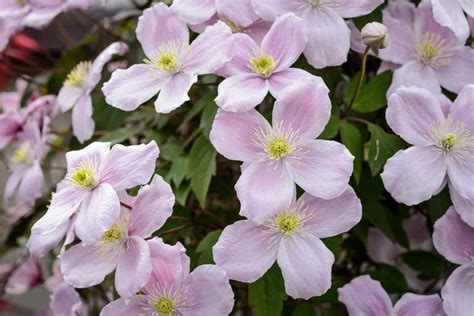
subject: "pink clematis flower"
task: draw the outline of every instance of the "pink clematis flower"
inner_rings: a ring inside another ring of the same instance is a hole
[[[351,174],[353,157],[343,145],[338,142],[315,139],[323,130],[329,119],[331,106],[327,88],[320,83],[307,82],[293,85],[286,89],[275,103],[273,110],[273,127],[269,124],[263,116],[255,110],[244,112],[226,112],[219,109],[212,127],[210,139],[217,151],[227,158],[244,162],[242,175],[235,186],[241,205],[240,214],[250,219],[261,223],[288,202],[295,195],[295,183],[314,196],[326,199],[334,198],[345,191]]]
[[[17,295],[21,295],[27,292],[31,288],[37,285],[41,282],[42,278],[41,266],[37,258],[30,256],[21,262],[18,266],[14,271],[9,272],[9,277],[7,283],[5,287],[5,292],[8,294]]]
[[[173,2],[171,8],[180,18],[186,22],[193,31],[200,33],[208,26],[213,24],[219,20],[225,22],[231,29],[235,33],[246,33],[259,44],[272,25],[272,22],[262,21],[254,11],[251,0],[242,0],[237,2],[233,0],[178,0]]]
[[[280,15],[291,12],[302,18],[303,22],[303,26],[308,38],[308,42],[304,50],[304,54],[309,63],[316,68],[322,68],[340,65],[346,61],[350,46],[350,31],[343,18],[351,18],[365,15],[371,12],[378,6],[383,3],[383,0],[363,0],[359,1],[343,0],[330,1],[322,0],[295,0],[291,1],[283,0],[252,0],[256,13],[263,19],[269,21],[273,21]]]
[[[263,101],[269,91],[277,98],[286,87],[296,82],[311,80],[322,80],[301,69],[289,68],[301,54],[306,44],[307,40],[301,19],[292,14],[288,14],[277,19],[263,40],[260,48],[247,34],[237,34],[233,35],[234,43],[234,54],[232,60],[226,64],[221,73],[228,77],[218,86],[218,95],[215,101],[225,111],[248,111]]]
[[[140,189],[136,198],[128,198],[127,202],[131,205],[131,210],[122,207],[120,218],[105,232],[100,241],[92,245],[76,244],[62,254],[61,268],[65,281],[76,288],[84,288],[99,284],[104,280],[105,276],[115,270],[115,287],[120,296],[129,297],[137,293],[148,281],[151,274],[152,266],[149,247],[145,239],[162,226],[171,214],[175,199],[170,186],[160,176],[156,175],[150,185],[145,186]]]
[[[454,207],[450,207],[444,216],[437,220],[434,226],[433,240],[436,250],[450,262],[460,265],[449,277],[441,291],[444,302],[444,309],[449,316],[459,316],[470,315],[474,309],[474,301],[472,300],[474,293],[474,228],[464,223],[456,211]]]
[[[406,141],[414,146],[398,152],[388,160],[381,176],[385,187],[397,201],[409,205],[414,205],[429,199],[433,195],[440,191],[448,183],[453,201],[461,207],[457,210],[466,222],[474,227],[474,215],[473,208],[468,206],[474,202],[474,103],[472,102],[474,94],[474,85],[469,85],[462,90],[452,106],[448,115],[444,114],[439,102],[429,91],[415,87],[402,87],[389,98],[386,115],[387,121],[392,130]]]
[[[37,234],[41,235],[56,234],[58,230],[62,230],[73,214],[77,214],[74,225],[75,233],[84,243],[89,244],[97,242],[119,217],[120,211],[120,204],[117,192],[147,183],[150,179],[154,172],[156,160],[159,154],[157,144],[153,141],[146,145],[125,146],[118,144],[110,148],[110,143],[95,142],[81,150],[68,152],[66,156],[67,164],[67,174],[63,182],[65,187],[53,194],[50,206],[46,214],[32,226],[32,235]]]
[[[371,227],[368,232],[367,241],[367,254],[374,262],[388,264],[397,267],[403,274],[410,288],[418,292],[423,292],[432,282],[432,280],[423,280],[418,278],[418,273],[399,259],[399,256],[409,250],[394,242],[386,236],[383,232],[376,228]],[[426,219],[423,215],[416,213],[411,216],[407,219],[403,221],[403,226],[408,238],[410,251],[419,249],[428,250],[432,250],[431,237],[427,229],[426,223]]]
[[[433,14],[434,18],[437,22],[443,26],[447,27],[453,31],[459,39],[465,39],[469,37],[470,31],[468,22],[464,13],[464,10],[469,17],[474,17],[474,2],[469,0],[431,0],[433,10]]]
[[[105,64],[109,62],[113,55],[123,55],[127,53],[128,47],[124,42],[115,42],[110,45],[103,51],[99,55],[93,62],[89,61],[82,61],[69,73],[58,95],[57,102],[61,111],[66,112],[72,108],[72,125],[74,134],[81,143],[88,140],[92,137],[95,128],[95,124],[92,118],[92,102],[91,93],[99,82],[101,78],[102,71]]]
[[[85,316],[89,316],[87,305],[83,302],[81,298],[75,289],[66,283],[61,283],[54,291],[50,296],[49,310],[45,315],[51,316],[64,315]]]
[[[103,90],[107,102],[113,106],[126,111],[133,111],[141,104],[149,100],[159,92],[159,96],[155,102],[155,110],[160,113],[168,113],[175,109],[185,102],[189,100],[188,91],[197,80],[197,76],[213,73],[220,68],[230,59],[231,39],[231,31],[225,23],[219,22],[209,27],[189,45],[189,32],[186,24],[182,21],[163,3],[159,3],[145,11],[139,20],[136,32],[146,56],[145,64],[134,65],[124,70],[120,69],[113,72],[111,79],[103,85]]]
[[[389,296],[378,281],[373,280],[368,276],[361,276],[354,279],[343,287],[338,289],[339,301],[345,304],[350,316],[390,316],[394,315],[403,316],[427,315],[434,316],[445,316],[443,309],[443,303],[438,295],[417,295],[410,293],[404,294],[398,302],[393,307]]]
[[[395,70],[392,83],[387,93],[388,97],[400,87],[413,85],[427,89],[434,93],[441,93],[441,87],[456,93],[460,92],[465,85],[474,83],[474,77],[470,75],[474,70],[474,49],[464,46],[467,36],[461,39],[457,38],[451,30],[438,24],[434,18],[430,1],[424,1],[416,8],[411,3],[391,3],[383,13],[383,22],[389,30],[391,44],[385,49],[380,50],[379,56],[383,60],[402,65],[399,69]],[[401,14],[405,18],[400,18]]]
[[[49,122],[46,121],[42,130],[33,122],[24,126],[23,130],[18,136],[18,146],[10,160],[10,169],[11,173],[5,186],[4,196],[7,201],[15,192],[18,188],[18,198],[28,204],[33,206],[37,198],[42,197],[44,186],[44,175],[41,166],[42,161],[49,149],[47,145]]]
[[[232,310],[234,302],[232,290],[225,272],[216,265],[202,265],[196,268],[193,272],[189,273],[190,267],[190,259],[185,253],[184,247],[179,243],[173,246],[167,245],[158,237],[148,241],[153,266],[152,274],[149,282],[142,290],[140,294],[127,299],[122,298],[109,304],[102,309],[100,316],[124,316],[135,315],[150,316],[161,315],[212,316],[229,315]]]
[[[297,202],[293,199],[288,200],[286,205],[278,209],[275,215],[260,225],[250,220],[241,220],[225,228],[218,241],[213,248],[213,257],[216,263],[225,270],[230,279],[251,283],[262,277],[267,270],[277,261],[283,275],[286,291],[291,297],[307,299],[324,294],[331,286],[331,268],[334,261],[334,255],[324,244],[320,239],[338,235],[349,230],[360,221],[362,214],[360,201],[352,189],[347,186],[345,192],[336,198],[328,200],[317,198],[305,193]]]

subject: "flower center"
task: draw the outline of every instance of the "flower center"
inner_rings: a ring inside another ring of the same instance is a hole
[[[276,221],[276,225],[279,230],[285,234],[290,234],[295,233],[298,229],[298,227],[300,222],[300,218],[293,210],[291,211],[286,211],[277,215],[275,221]]]
[[[177,57],[175,53],[169,52],[165,52],[161,53],[157,60],[155,62],[155,66],[160,69],[167,71],[173,72],[177,70]]]
[[[252,58],[250,62],[250,65],[253,70],[258,74],[263,77],[267,77],[274,69],[276,65],[275,61],[272,57],[267,55],[261,54],[260,56]]]
[[[424,61],[430,61],[434,59],[438,54],[438,46],[430,41],[429,40],[425,40],[425,42],[424,40],[420,46],[419,52],[419,55],[420,59]]]
[[[92,188],[96,185],[95,172],[94,167],[91,163],[86,161],[82,161],[69,177],[69,180],[76,185],[80,187]]]
[[[268,144],[265,150],[271,158],[276,159],[281,159],[292,152],[292,149],[288,141],[288,139],[281,136],[276,136],[270,139],[269,138]]]
[[[315,6],[319,5],[321,2],[321,0],[309,0],[310,5]]]
[[[458,141],[458,139],[457,135],[452,133],[449,133],[445,135],[441,142],[444,149],[447,150],[451,149]]]
[[[30,154],[31,147],[30,143],[27,141],[23,143],[22,143],[18,149],[15,152],[12,159],[12,164],[26,164],[30,162],[30,157],[29,152]]]
[[[68,74],[66,80],[64,81],[64,85],[67,86],[83,86],[85,82],[88,73],[92,66],[92,62],[90,61],[83,61],[81,62],[75,66],[72,71]]]
[[[175,305],[176,305],[174,301],[164,296],[160,296],[155,302],[155,307],[157,311],[156,316],[169,316],[175,309]]]
[[[122,232],[118,225],[117,224],[113,224],[103,235],[101,239],[101,242],[107,243],[116,241],[120,240],[122,236]]]
[[[227,24],[232,31],[232,32],[236,33],[234,32],[242,32],[244,29],[235,23],[229,20],[227,20],[223,21]]]

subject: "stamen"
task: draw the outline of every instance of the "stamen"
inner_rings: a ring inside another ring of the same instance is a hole
[[[276,63],[272,56],[261,54],[251,59],[250,63],[250,67],[254,70],[253,71],[263,77],[267,77],[273,71],[276,66]]]
[[[100,241],[102,243],[108,243],[117,241],[121,239],[122,237],[122,232],[120,228],[117,224],[113,224],[103,235]]]
[[[276,159],[281,159],[292,152],[291,146],[288,142],[288,140],[281,136],[276,136],[270,139],[269,138],[268,144],[265,150],[271,158]]]
[[[438,47],[434,44],[429,41],[425,41],[421,44],[421,48],[419,52],[420,58],[424,61],[429,61],[436,57],[438,53]]]
[[[452,148],[457,142],[457,137],[456,135],[452,133],[447,133],[441,142],[445,150],[448,150]]]
[[[27,164],[31,162],[30,154],[31,150],[31,145],[29,141],[25,141],[25,142],[21,144],[17,150],[15,152],[11,160],[11,165],[13,166],[21,164]]]
[[[472,156],[474,152],[474,135],[471,135],[470,131],[464,127],[464,122],[458,121],[454,121],[451,119],[445,119],[434,124],[431,128],[431,138],[436,146],[453,156],[462,159],[468,158]]]
[[[156,315],[157,316],[167,316],[171,315],[174,310],[175,312],[175,302],[167,297],[163,296],[161,296],[155,301]]]
[[[320,4],[321,2],[321,0],[309,0],[309,2],[312,6],[316,6]]]
[[[285,234],[291,234],[297,231],[299,226],[300,221],[300,217],[296,214],[294,210],[290,210],[292,211],[284,211],[284,212],[277,215],[275,219],[276,226],[279,230]]]
[[[82,160],[69,176],[66,177],[66,182],[71,183],[80,187],[93,188],[96,184],[95,173],[95,169],[93,163],[88,160]]]
[[[89,71],[92,66],[92,62],[90,61],[83,61],[76,65],[75,67],[67,76],[66,80],[64,81],[64,85],[67,86],[83,86],[87,77]]]
[[[159,68],[160,69],[168,71],[173,72],[177,70],[177,66],[176,55],[173,53],[162,53],[155,62],[155,66]]]

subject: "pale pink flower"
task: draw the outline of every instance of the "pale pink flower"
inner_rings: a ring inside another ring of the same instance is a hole
[[[160,315],[213,316],[230,315],[234,302],[232,290],[225,272],[216,265],[201,265],[190,273],[190,259],[185,253],[184,247],[179,243],[173,246],[167,245],[158,237],[148,241],[152,263],[152,273],[148,284],[142,289],[141,293],[130,298],[122,298],[109,304],[102,309],[100,316],[125,316],[134,315],[151,316]]]
[[[287,86],[297,82],[312,80],[319,80],[322,84],[322,80],[301,69],[289,68],[300,56],[306,44],[307,40],[301,19],[292,14],[288,14],[277,19],[259,46],[247,34],[236,34],[232,37],[234,41],[233,50],[233,57],[220,72],[227,77],[218,87],[218,95],[215,101],[225,111],[248,111],[261,103],[269,91],[277,98]]]
[[[120,204],[117,192],[147,183],[154,173],[156,161],[159,151],[157,144],[153,141],[146,145],[125,146],[118,144],[110,148],[110,143],[95,142],[81,150],[68,152],[66,156],[67,164],[67,174],[63,182],[66,187],[53,194],[50,206],[45,215],[32,226],[32,234],[44,235],[49,234],[55,234],[57,230],[61,228],[65,230],[64,226],[73,214],[77,214],[74,225],[75,233],[85,243],[89,244],[98,241],[117,219],[120,213]]]
[[[19,264],[15,269],[15,270],[9,273],[10,274],[7,283],[5,287],[5,292],[8,294],[19,295],[23,294],[33,287],[37,285],[41,282],[42,278],[42,274],[40,264],[37,258],[30,256],[22,260]]]
[[[437,220],[434,226],[433,241],[434,245],[438,252],[442,255],[449,261],[460,266],[452,272],[441,291],[441,295],[444,301],[444,309],[449,316],[461,316],[470,315],[474,309],[474,303],[473,299],[474,295],[474,228],[463,222],[455,208],[451,207],[441,218]]]
[[[68,316],[72,315],[77,316],[88,316],[88,309],[87,305],[83,302],[81,298],[75,289],[66,283],[61,283],[54,291],[50,296],[50,301],[49,306],[50,310],[48,316]]]
[[[213,249],[213,257],[216,263],[225,270],[230,279],[248,283],[258,280],[276,261],[282,271],[286,291],[291,297],[307,299],[324,294],[331,286],[331,269],[334,262],[334,255],[324,244],[321,239],[341,234],[349,230],[360,221],[362,214],[361,204],[353,189],[347,186],[343,194],[333,199],[320,199],[305,193],[297,202],[293,199],[289,199],[286,204],[276,210],[275,215],[267,219],[262,225],[249,220],[241,220],[225,228]]]
[[[378,6],[383,3],[383,0],[337,0],[333,1],[319,0],[252,0],[255,11],[262,19],[269,21],[273,21],[279,16],[286,13],[291,12],[300,17],[303,21],[303,26],[308,38],[308,42],[304,50],[304,54],[309,63],[316,68],[322,68],[340,65],[346,61],[350,46],[350,31],[343,18],[351,18],[365,15],[371,12]]]
[[[448,115],[445,114],[437,98],[428,91],[417,87],[401,88],[389,98],[386,118],[389,125],[395,133],[399,135],[407,142],[415,145],[405,150],[401,150],[388,160],[381,176],[385,187],[397,201],[409,205],[413,205],[423,202],[436,194],[448,183],[455,205],[461,207],[457,210],[466,222],[474,227],[474,215],[473,208],[468,206],[474,202],[474,105],[472,101],[474,96],[474,85],[468,85],[460,93],[451,107]]]
[[[356,278],[344,286],[338,289],[339,297],[339,301],[345,304],[350,316],[390,316],[394,315],[405,316],[427,315],[434,316],[445,316],[443,309],[443,303],[438,295],[418,295],[410,293],[404,294],[397,303],[393,306],[389,296],[378,281],[373,280],[370,276],[365,275]]]
[[[449,28],[455,33],[457,37],[461,39],[465,39],[469,37],[470,31],[468,22],[464,12],[465,11],[469,17],[474,17],[474,2],[470,0],[431,0],[433,12],[434,19],[441,25]]]
[[[453,92],[458,93],[463,89],[465,85],[474,83],[474,76],[470,75],[474,72],[474,49],[465,46],[466,37],[462,39],[457,38],[451,30],[437,23],[434,18],[430,1],[422,1],[418,7],[408,2],[393,2],[383,11],[383,24],[387,26],[390,36],[391,44],[385,49],[380,50],[379,55],[382,60],[402,65],[394,73],[392,83],[387,93],[388,97],[401,86],[416,86],[427,89],[434,93],[441,93],[441,87]]]
[[[272,22],[262,21],[254,11],[251,0],[242,0],[238,1],[230,0],[175,0],[170,8],[183,20],[187,23],[192,30],[199,33],[203,32],[206,27],[220,20],[226,23],[234,33],[246,33],[259,44],[272,25]]]
[[[57,102],[61,111],[65,112],[72,109],[72,121],[73,133],[81,143],[88,140],[92,137],[95,128],[95,124],[92,118],[93,110],[91,94],[100,80],[103,68],[111,59],[115,54],[120,55],[126,54],[128,50],[128,46],[122,42],[115,42],[102,51],[94,61],[83,61],[78,64],[74,68],[68,75],[57,97]]]
[[[186,24],[182,21],[163,3],[159,3],[144,11],[139,20],[136,31],[138,39],[147,57],[144,64],[136,64],[125,70],[119,69],[112,73],[111,79],[105,83],[102,89],[106,97],[106,101],[113,106],[126,111],[133,111],[141,104],[147,101],[160,92],[154,106],[158,113],[168,113],[180,106],[189,99],[188,92],[192,85],[197,81],[198,75],[211,74],[223,66],[230,59],[231,39],[231,31],[224,22],[219,22],[209,27],[189,45],[189,32]]]
[[[229,112],[218,110],[210,135],[211,142],[220,154],[229,159],[244,162],[242,174],[235,187],[241,204],[240,214],[260,223],[277,211],[283,205],[295,195],[295,183],[314,196],[327,199],[333,198],[345,192],[353,167],[353,157],[343,145],[334,141],[314,140],[323,130],[329,119],[331,106],[327,88],[318,82],[308,82],[292,85],[284,91],[274,104],[272,125],[255,109],[245,112]]]
[[[174,203],[174,196],[170,186],[160,176],[156,175],[150,185],[145,186],[140,189],[136,198],[129,198],[125,201],[131,206],[131,210],[122,207],[120,216],[114,224],[105,232],[100,241],[92,245],[76,244],[62,254],[61,268],[65,281],[76,288],[84,288],[99,284],[103,281],[106,276],[115,270],[115,288],[121,297],[129,297],[137,293],[148,281],[151,274],[152,266],[149,247],[145,239],[149,237],[162,226],[171,214]]]

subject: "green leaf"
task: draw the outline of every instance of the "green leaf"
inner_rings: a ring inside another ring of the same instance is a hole
[[[196,249],[196,252],[202,252],[207,250],[211,250],[212,248],[219,238],[222,232],[222,229],[212,231],[206,235],[198,245]]]
[[[384,289],[389,293],[403,293],[409,291],[408,286],[404,277],[402,273],[397,269],[389,265],[383,264],[378,264],[377,270],[371,272],[370,275],[373,279],[380,281]]]
[[[114,144],[120,143],[135,135],[136,134],[138,134],[143,131],[143,128],[139,127],[134,127],[136,128],[122,128],[114,130],[107,134],[99,138],[97,141],[102,142],[110,142]]]
[[[213,103],[214,97],[215,99],[215,94],[213,93],[208,89],[204,91],[204,92],[200,99],[192,105],[192,108],[188,111],[184,117],[179,129],[180,129],[188,122],[200,112],[202,111],[204,107],[208,105],[209,103]]]
[[[363,113],[373,112],[386,106],[387,103],[386,94],[392,80],[392,73],[390,70],[376,76],[365,85],[361,88],[358,96],[352,107],[352,109],[358,112]]]
[[[201,115],[201,118],[200,127],[203,131],[203,135],[209,140],[209,136],[215,116],[217,112],[217,105],[212,101],[207,104],[207,105],[204,109]]]
[[[184,179],[185,178],[189,162],[189,157],[178,157],[178,158],[172,161],[172,165],[170,171],[169,177],[173,180],[177,187],[179,187],[181,183]]]
[[[175,195],[177,203],[183,206],[186,204],[186,201],[190,191],[191,191],[191,187],[189,183],[184,183],[178,188],[173,191]]]
[[[353,124],[343,120],[340,126],[340,130],[342,141],[355,158],[354,161],[354,168],[353,175],[357,183],[359,182],[362,169],[362,164],[364,156],[364,145],[362,135],[357,127]]]
[[[443,216],[448,209],[452,204],[450,197],[449,190],[447,186],[440,192],[440,193],[430,199],[428,202],[429,207],[428,207],[430,218],[433,223],[438,219]]]
[[[399,150],[405,148],[405,143],[396,135],[387,133],[380,127],[374,124],[368,123],[368,129],[371,135],[369,146],[369,166],[373,175],[378,174],[388,159],[392,156]]]
[[[314,305],[308,304],[300,304],[296,306],[292,313],[292,316],[312,316],[316,315],[316,311]]]
[[[179,158],[183,152],[182,147],[178,144],[175,142],[171,143],[167,143],[161,146],[160,147],[160,158],[163,158],[169,161],[172,161]]]
[[[194,143],[191,149],[188,166],[187,177],[191,179],[191,187],[197,198],[201,207],[204,208],[206,203],[206,199],[212,176],[215,175],[216,169],[216,152],[213,147],[207,139],[201,136]]]
[[[340,119],[340,111],[337,105],[332,105],[331,112],[331,116],[329,121],[321,135],[320,134],[319,138],[324,139],[331,139],[335,138],[337,134],[339,129]]]
[[[283,279],[280,271],[277,265],[273,265],[273,267],[267,271],[264,276],[255,282],[249,285],[249,289],[248,298],[249,304],[255,308],[255,316],[280,316],[283,309],[283,303],[287,296],[284,287]]]
[[[421,250],[417,250],[413,251],[407,252],[400,256],[402,260],[412,268],[418,272],[423,279],[429,279],[438,277],[442,273],[444,269],[443,262],[442,258],[430,252],[425,251]]]

